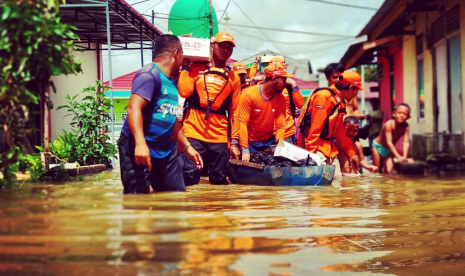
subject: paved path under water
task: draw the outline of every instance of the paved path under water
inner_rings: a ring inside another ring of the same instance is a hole
[[[160,193],[145,195],[123,195],[118,173],[113,171],[107,179],[88,178],[82,182],[70,182],[63,184],[24,184],[22,188],[0,191],[0,275],[99,275],[273,275],[371,275],[376,273],[392,275],[465,275],[465,177],[432,177],[412,178],[400,176],[365,176],[359,179],[346,178],[342,189],[327,187],[266,187],[237,185],[217,186],[202,184],[191,187],[184,193]]]

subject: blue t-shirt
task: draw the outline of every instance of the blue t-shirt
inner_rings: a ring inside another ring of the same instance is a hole
[[[144,127],[144,135],[149,148],[151,157],[156,158],[162,158],[167,156],[175,145],[175,141],[171,138],[173,133],[176,117],[178,101],[178,94],[175,82],[160,71],[156,64],[150,63],[141,68],[134,78],[132,85],[131,92],[140,96],[148,101],[142,112]],[[121,133],[127,137],[132,137],[129,127],[128,121],[126,117]]]

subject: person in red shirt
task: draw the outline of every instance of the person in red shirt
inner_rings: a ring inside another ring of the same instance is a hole
[[[239,113],[239,125],[240,129],[239,134],[242,153],[242,161],[250,161],[250,153],[266,150],[270,145],[277,143],[275,140],[284,139],[285,131],[285,97],[281,94],[285,86],[287,77],[293,77],[293,75],[287,73],[282,64],[272,64],[265,68],[265,72],[266,78],[263,84],[251,87],[244,92],[241,97]]]
[[[338,150],[334,142],[337,141],[338,145],[342,148],[349,158],[351,166],[358,170],[359,160],[352,145],[352,141],[346,134],[343,125],[343,120],[345,113],[345,101],[351,100],[358,92],[362,88],[360,75],[357,72],[347,71],[341,75],[336,83],[328,88],[317,89],[311,94],[302,123],[301,127],[301,131],[305,137],[304,148],[311,152],[316,153],[321,159],[321,164],[331,165],[335,165],[335,174],[332,186],[340,186],[342,175],[340,165],[337,158]]]
[[[205,157],[204,162],[209,171],[209,183],[214,184],[228,184],[226,176],[230,157],[240,159],[240,151],[238,146],[239,132],[237,117],[237,111],[241,93],[241,84],[238,75],[226,66],[226,62],[230,57],[235,46],[233,36],[225,32],[221,32],[213,37],[211,45],[212,57],[210,63],[195,63],[189,66],[190,61],[185,58],[178,85],[178,90],[181,97],[186,98],[185,107],[185,113],[183,117],[183,132],[193,147]],[[184,180],[186,186],[198,184],[200,180],[201,172],[183,151],[182,155],[184,162]],[[231,143],[230,152],[227,143]]]

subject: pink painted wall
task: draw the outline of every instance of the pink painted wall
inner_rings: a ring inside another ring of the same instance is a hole
[[[403,85],[403,52],[401,48],[397,47],[393,47],[389,48],[391,56],[392,55],[394,55],[394,63],[395,85],[395,105],[397,105],[401,103],[403,103],[404,99],[403,94],[404,96]],[[416,76],[412,76],[415,77],[416,79]]]
[[[383,78],[379,81],[380,93],[380,106],[384,113],[384,121],[391,119],[393,107],[391,103],[391,89],[390,80],[389,61],[388,57],[392,55],[394,56],[394,72],[395,94],[395,100],[394,104],[397,105],[403,102],[404,98],[403,83],[403,53],[401,48],[397,47],[391,47],[389,48],[378,52],[378,66],[382,66],[383,70]]]
[[[380,106],[383,111],[384,115],[384,119],[383,124],[388,120],[392,118],[392,112],[393,108],[391,101],[391,95],[389,63],[389,56],[393,55],[394,59],[394,72],[395,94],[395,98],[394,105],[398,105],[404,101],[403,76],[403,53],[401,48],[397,47],[391,47],[383,51],[378,51],[378,66],[382,66],[383,70],[383,78],[379,81],[380,93]],[[401,155],[402,153],[402,145],[403,137],[401,137],[396,144],[396,148]]]
[[[383,76],[379,81],[379,87],[380,91],[379,94],[380,103],[380,107],[384,114],[384,122],[390,118],[391,116],[391,105],[390,94],[389,71],[389,64],[388,59],[381,54],[379,54],[378,57],[378,66],[382,67],[383,75]]]

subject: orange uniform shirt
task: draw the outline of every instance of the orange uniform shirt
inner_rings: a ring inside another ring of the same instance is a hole
[[[240,100],[239,119],[240,133],[239,135],[241,148],[249,148],[248,141],[252,141],[256,142],[265,140],[273,136],[275,125],[276,127],[275,139],[284,139],[285,127],[285,98],[281,93],[277,93],[269,100],[264,97],[259,89],[263,86],[259,85],[248,88],[242,95]]]
[[[258,63],[254,62],[253,65],[249,71],[248,77],[250,78],[254,78],[252,77],[256,76],[258,69]]]
[[[311,124],[308,135],[305,139],[305,148],[314,153],[318,151],[322,152],[327,157],[334,157],[339,153],[335,144],[331,139],[322,139],[320,136],[323,131],[326,118],[329,116],[328,132],[326,137],[334,137],[339,145],[341,146],[349,157],[355,155],[352,140],[347,136],[343,127],[343,120],[345,113],[345,102],[340,98],[338,90],[333,86],[330,88],[337,93],[335,98],[328,90],[320,91],[309,97],[310,103],[309,111],[311,114]],[[330,117],[331,109],[340,102],[339,107]]]
[[[282,93],[285,98],[286,102],[286,113],[285,117],[286,121],[285,125],[285,138],[287,138],[295,134],[296,132],[294,117],[293,117],[291,112],[295,112],[296,111],[291,111],[290,98],[287,89],[284,89]],[[293,101],[296,108],[301,109],[303,105],[303,97],[299,89],[298,91],[292,93],[293,99]]]
[[[206,142],[217,143],[228,143],[228,118],[223,115],[210,112],[207,122],[205,119],[206,111],[190,108],[187,113],[183,123],[183,131],[185,136]],[[199,92],[200,102],[206,103],[208,99],[214,100],[220,91],[224,84],[224,78],[214,75],[207,75],[206,79],[203,74],[207,66],[203,63],[194,63],[188,71],[183,70],[180,75],[178,86],[178,91],[181,97],[188,98],[194,91],[195,86]],[[228,110],[228,115],[231,119],[231,139],[239,139],[238,109],[241,92],[241,86],[240,79],[237,74],[230,70],[227,74],[229,81],[220,96],[224,98],[231,93],[231,99]],[[212,110],[216,110],[221,106],[222,102],[216,101],[212,106]],[[209,94],[207,99],[203,83],[204,78],[208,87]],[[211,67],[210,70],[225,72],[222,68]]]

